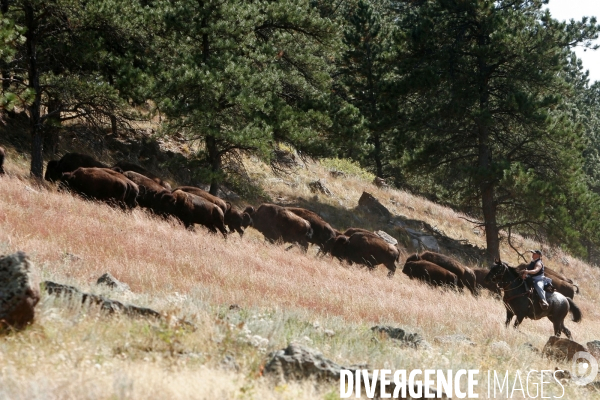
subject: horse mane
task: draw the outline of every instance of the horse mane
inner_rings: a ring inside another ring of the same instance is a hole
[[[518,267],[513,267],[511,266],[507,263],[503,261],[500,261],[500,263],[495,264],[498,265],[500,264],[506,266],[508,269],[509,270],[516,275],[519,276],[518,269]]]

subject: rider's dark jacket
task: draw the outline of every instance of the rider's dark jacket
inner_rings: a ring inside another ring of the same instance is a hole
[[[536,274],[530,275],[528,275],[532,277],[544,275],[544,271],[545,267],[541,259],[537,259],[530,262],[531,263],[527,266],[527,270],[534,270],[538,262],[542,264],[542,268]]]

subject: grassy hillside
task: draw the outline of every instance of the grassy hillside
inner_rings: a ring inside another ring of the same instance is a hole
[[[469,294],[435,289],[409,279],[398,270],[394,279],[387,279],[384,266],[374,271],[346,266],[328,257],[316,258],[314,247],[306,255],[297,249],[285,251],[286,246],[266,244],[258,232],[250,229],[243,239],[233,234],[226,240],[199,227],[192,233],[175,222],[157,219],[140,210],[126,213],[103,204],[86,201],[29,180],[27,159],[9,146],[6,167],[8,175],[0,179],[0,254],[25,250],[40,269],[43,279],[64,283],[192,321],[199,328],[194,331],[175,324],[106,316],[90,309],[45,296],[39,305],[36,324],[22,333],[0,337],[0,398],[100,398],[246,398],[267,399],[338,398],[339,385],[317,386],[310,382],[275,382],[260,376],[269,352],[286,347],[293,340],[321,350],[325,356],[341,364],[368,363],[371,368],[420,369],[538,370],[572,366],[543,359],[522,346],[528,342],[540,350],[552,333],[551,322],[525,320],[518,331],[504,328],[504,305],[486,294],[476,299]],[[245,165],[254,183],[275,203],[304,205],[323,214],[338,229],[354,226],[385,230],[402,240],[402,230],[355,209],[363,189],[373,194],[393,213],[434,228],[457,246],[445,249],[475,267],[480,261],[458,245],[468,243],[482,247],[486,241],[461,214],[405,192],[374,187],[368,175],[347,162],[336,160],[300,165],[293,175],[278,177],[257,160],[247,159]],[[579,325],[567,319],[566,324],[579,344],[600,338],[600,270],[526,238],[516,238],[520,249],[544,247],[546,264],[570,276],[580,285],[581,293],[574,298],[585,318]],[[375,340],[370,328],[377,324],[399,326],[422,335],[433,347],[427,350],[413,350],[380,338]],[[94,286],[97,278],[106,271],[130,285],[132,293],[112,293]],[[594,399],[599,393],[567,385],[565,398]],[[439,342],[436,337],[457,334],[467,335],[476,346]],[[325,181],[333,196],[312,193],[306,184],[317,179]],[[515,253],[504,246],[503,259],[512,264],[519,262]],[[342,178],[332,178],[328,171],[334,168],[347,174]],[[234,357],[238,369],[223,361],[228,356]],[[235,303],[241,309],[228,309]]]

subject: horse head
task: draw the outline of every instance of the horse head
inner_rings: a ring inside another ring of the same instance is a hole
[[[499,283],[509,269],[509,265],[496,258],[489,272],[484,279],[485,284],[494,283]]]

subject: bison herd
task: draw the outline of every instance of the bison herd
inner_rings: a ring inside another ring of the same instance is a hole
[[[192,228],[196,224],[202,225],[214,233],[220,232],[224,237],[233,232],[243,236],[245,229],[250,226],[262,233],[267,241],[274,243],[279,241],[298,245],[306,252],[310,243],[319,247],[319,253],[327,254],[352,264],[366,265],[370,270],[383,263],[388,270],[388,278],[394,275],[401,251],[398,247],[389,243],[373,232],[359,228],[350,228],[343,232],[338,231],[314,212],[302,208],[263,204],[256,208],[249,206],[242,211],[224,200],[197,187],[187,186],[172,188],[167,182],[140,166],[129,162],[119,162],[111,167],[83,154],[67,153],[59,160],[48,161],[45,178],[84,197],[102,201],[128,209],[142,207],[161,217],[176,217],[186,228]],[[410,278],[424,281],[432,285],[467,290],[475,296],[483,287],[496,294],[501,294],[500,288],[483,281],[489,270],[480,268],[471,269],[442,254],[427,251],[407,257],[402,272]],[[572,299],[578,289],[572,280],[546,267],[546,274],[552,279],[557,291]],[[5,153],[0,146],[0,174],[4,173],[3,164]],[[525,268],[526,264],[522,264],[518,269]]]

